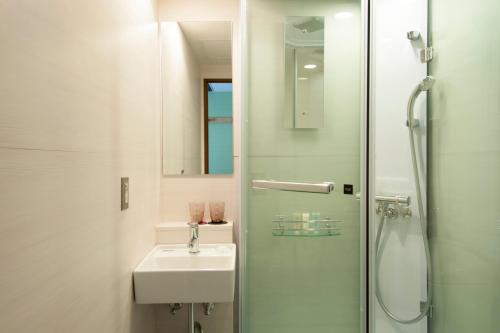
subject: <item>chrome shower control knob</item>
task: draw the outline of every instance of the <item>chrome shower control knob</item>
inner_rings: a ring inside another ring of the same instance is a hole
[[[401,208],[400,206],[400,211],[402,216],[406,218],[413,216],[412,215],[412,211],[410,207],[411,206],[402,206]]]
[[[396,208],[391,206],[392,207],[388,207],[385,211],[384,214],[386,218],[394,218],[398,217],[399,213],[397,209]]]

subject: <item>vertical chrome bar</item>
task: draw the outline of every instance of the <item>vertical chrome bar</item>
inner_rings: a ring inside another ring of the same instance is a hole
[[[194,327],[195,323],[194,318],[194,303],[190,303],[188,307],[188,323],[189,327],[188,331],[189,333],[193,333],[195,332]]]
[[[294,79],[293,86],[293,128],[297,128],[297,118],[296,120],[297,115],[298,99],[297,95],[298,87],[298,73],[297,54],[295,46],[293,49],[294,73],[293,81]]]

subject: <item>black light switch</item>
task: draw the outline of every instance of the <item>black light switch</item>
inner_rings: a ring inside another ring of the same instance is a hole
[[[355,194],[354,193],[353,189],[353,185],[351,184],[344,184],[344,194],[351,195]]]

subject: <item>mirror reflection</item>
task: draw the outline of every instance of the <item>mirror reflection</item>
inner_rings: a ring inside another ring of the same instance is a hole
[[[161,22],[161,41],[162,49],[161,64],[163,112],[163,175],[170,175],[233,174],[233,95],[232,72],[232,23],[224,21],[190,21],[188,22]]]
[[[286,91],[285,114],[285,125],[289,128],[323,128],[324,97],[324,17],[314,17],[308,16],[300,17],[294,16],[286,18],[285,39],[285,87]]]

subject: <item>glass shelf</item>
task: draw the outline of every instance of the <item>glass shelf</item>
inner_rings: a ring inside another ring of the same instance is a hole
[[[273,226],[272,229],[272,235],[275,236],[298,237],[328,237],[341,235],[341,231],[340,227],[341,221],[327,218],[318,220],[311,220],[307,223],[300,220],[287,220],[284,218],[280,218],[272,221]]]

